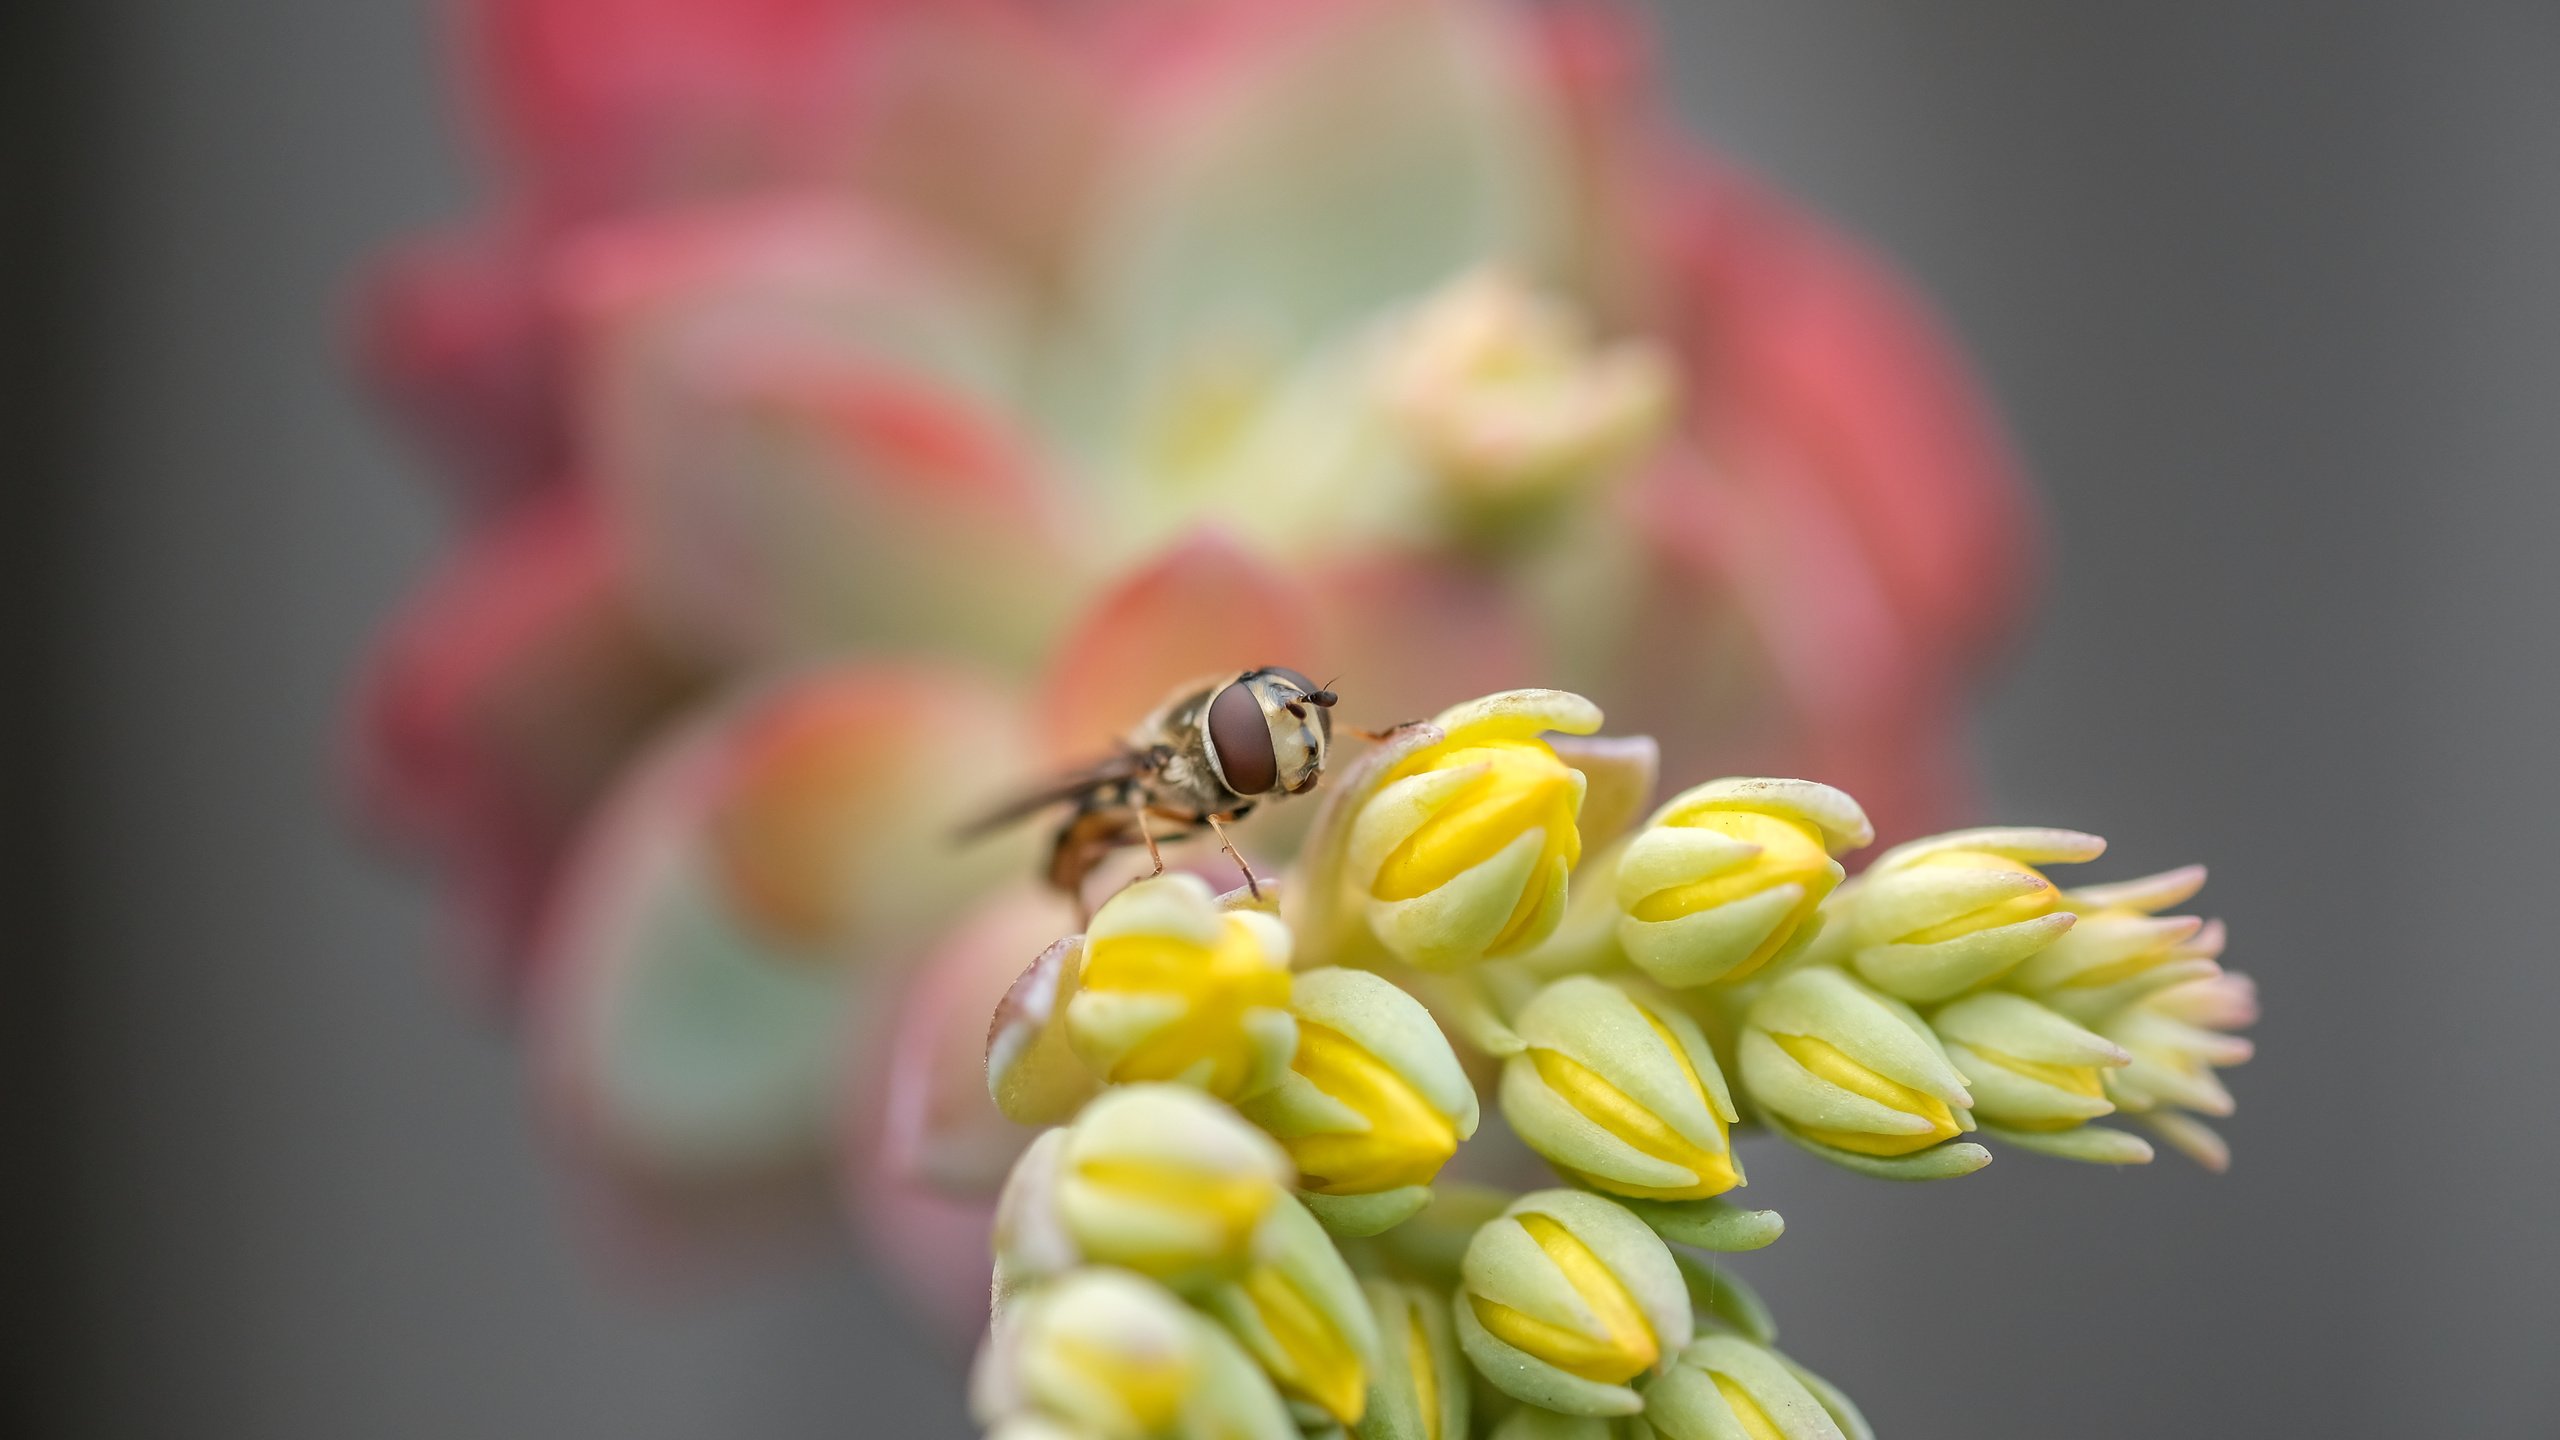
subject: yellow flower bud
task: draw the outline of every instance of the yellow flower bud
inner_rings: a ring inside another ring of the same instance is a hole
[[[1667,1373],[1644,1389],[1644,1423],[1664,1440],[1843,1440],[1843,1431],[1821,1399],[1785,1360],[1763,1347],[1732,1335],[1702,1337],[1681,1354]]]
[[[1796,1134],[1835,1149],[1869,1157],[1899,1157],[1928,1148],[1968,1130],[1972,1097],[1924,1023],[1908,1009],[1836,970],[1817,967],[1792,973],[1774,983],[1748,1010],[1738,1048],[1742,1082],[1760,1108]]]
[[[1478,1102],[1456,1055],[1424,1006],[1397,986],[1370,972],[1329,968],[1299,974],[1291,992],[1300,1040],[1286,1077],[1245,1105],[1245,1115],[1281,1141],[1297,1167],[1299,1186],[1317,1215],[1340,1234],[1370,1234],[1402,1221],[1429,1201],[1429,1183],[1478,1124]]]
[[[1563,912],[1568,878],[1582,852],[1577,820],[1586,782],[1542,737],[1546,733],[1588,734],[1599,728],[1601,713],[1585,699],[1556,691],[1515,691],[1458,706],[1434,720],[1444,738],[1402,758],[1383,778],[1351,824],[1346,872],[1363,895],[1370,926],[1385,947],[1409,963],[1442,969],[1531,947],[1551,934]]]
[[[1524,1196],[1474,1233],[1462,1263],[1463,1290],[1455,1309],[1460,1345],[1486,1380],[1513,1398],[1557,1412],[1585,1415],[1625,1415],[1639,1412],[1643,1403],[1626,1383],[1658,1366],[1690,1341],[1692,1318],[1686,1287],[1667,1246],[1645,1224],[1614,1202],[1580,1191],[1549,1190]]]
[[[1269,1253],[1239,1280],[1213,1291],[1206,1302],[1287,1397],[1315,1407],[1339,1424],[1359,1422],[1366,1407],[1370,1372],[1379,1348],[1377,1330],[1361,1288],[1323,1227],[1306,1209],[1284,1198],[1269,1221]]]
[[[2063,893],[2036,867],[2044,863],[2091,860],[2105,849],[2099,838],[2060,830],[1982,829],[1937,836],[1896,847],[1872,865],[1842,902],[1855,942],[1850,962],[1863,979],[1894,996],[1917,1003],[1947,999],[1997,979],[2069,931],[2075,919],[2063,906]]]
[[[999,1316],[973,1376],[973,1410],[983,1425],[1033,1417],[1099,1440],[1164,1440],[1169,1437],[1233,1440],[1295,1440],[1298,1433],[1277,1393],[1230,1337],[1158,1285],[1124,1271],[1096,1267],[1072,1272],[1030,1293]]]
[[[1084,1262],[1121,1265],[1177,1287],[1192,1287],[1239,1275],[1266,1249],[1265,1222],[1285,1200],[1290,1168],[1274,1142],[1215,1100],[1183,1086],[1144,1085],[1110,1089],[1090,1103],[1072,1126],[1044,1135],[1018,1164],[998,1208],[996,1248],[1008,1280],[1055,1272]]]
[[[1471,1379],[1450,1330],[1450,1299],[1446,1291],[1372,1278],[1362,1285],[1380,1344],[1365,1411],[1354,1431],[1359,1440],[1464,1440],[1469,1433]]]
[[[1252,1095],[1276,1082],[1295,1047],[1295,1025],[1288,1013],[1290,935],[1276,916],[1254,911],[1222,912],[1207,883],[1178,873],[1133,883],[1103,905],[1087,930],[1077,992],[1066,1007],[1067,1036],[1078,1058],[1109,1083],[1168,1081],[1192,1085],[1228,1100]]]
[[[2192,916],[2162,916],[2155,912],[2193,897],[2205,881],[2204,867],[2190,866],[2137,880],[2074,890],[2063,903],[2079,917],[2070,931],[2020,965],[2003,983],[2033,995],[2051,1008],[2086,1023],[2108,1016],[2152,991],[2217,974],[2223,935],[2220,925]]]
[[[1659,436],[1672,413],[1673,377],[1669,359],[1655,344],[1633,340],[1596,344],[1577,315],[1504,271],[1485,268],[1462,278],[1431,298],[1400,335],[1384,377],[1388,407],[1449,499],[1467,511],[1502,514],[1571,493],[1627,465]]]
[[[1515,1029],[1529,1048],[1507,1060],[1501,1084],[1504,1116],[1525,1142],[1575,1181],[1632,1199],[1683,1200],[1714,1196],[1743,1183],[1727,1131],[1738,1117],[1712,1051],[1693,1020],[1672,1007],[1651,1003],[1616,985],[1584,975],[1558,980],[1538,993],[1519,1013]]]
[[[1942,1008],[1930,1020],[1952,1063],[1964,1074],[1974,1098],[1973,1112],[1985,1121],[2017,1131],[2054,1132],[2072,1129],[2115,1108],[2105,1097],[2101,1071],[2123,1065],[2129,1057],[2123,1049],[2021,995],[1995,992],[1971,996]]]
[[[1617,869],[1618,937],[1630,960],[1664,985],[1687,986],[1743,979],[1813,934],[1820,906],[1844,876],[1835,856],[1871,842],[1873,829],[1853,799],[1831,787],[1795,780],[1727,779],[1694,788],[1664,805],[1630,843]]]

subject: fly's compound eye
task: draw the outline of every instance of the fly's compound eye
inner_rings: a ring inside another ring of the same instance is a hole
[[[1213,766],[1229,791],[1242,797],[1266,794],[1278,784],[1278,763],[1270,728],[1258,701],[1247,684],[1240,681],[1224,686],[1212,700],[1206,718]]]

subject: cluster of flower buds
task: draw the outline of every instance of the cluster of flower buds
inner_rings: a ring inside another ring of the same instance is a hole
[[[975,1387],[982,1420],[1011,1437],[1343,1435],[1360,1439],[1814,1440],[1870,1434],[1844,1395],[1774,1349],[1765,1306],[1702,1254],[1768,1245],[1782,1224],[1726,1198],[1746,1182],[1735,1140],[1761,1127],[1851,1169],[1907,1180],[1963,1175],[1989,1160],[1985,1140],[2112,1164],[2149,1159],[2146,1141],[2091,1121],[2121,1110],[2211,1164],[2221,1143],[2192,1116],[2229,1110],[2213,1069],[2245,1058],[2251,991],[2218,967],[2219,927],[2159,914],[2196,892],[2201,869],[2070,892],[2040,867],[2097,856],[2101,841],[2064,830],[1977,830],[1904,844],[1849,881],[1839,858],[1873,838],[1852,798],[1808,781],[1731,779],[1689,789],[1641,821],[1651,751],[1592,738],[1602,717],[1578,696],[1533,690],[1492,696],[1391,734],[1338,776],[1276,901],[1176,874],[1133,883],[1030,968],[998,1013],[989,1044],[989,1091],[1015,1120],[1049,1125],[1017,1163],[997,1215],[997,1315]],[[1472,1068],[1495,1085],[1503,1124],[1565,1183],[1523,1194],[1438,1183],[1481,1121]]]

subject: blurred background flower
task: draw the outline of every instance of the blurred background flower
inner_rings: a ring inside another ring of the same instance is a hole
[[[1280,662],[1332,677],[1371,725],[1522,683],[1583,687],[1693,772],[1816,773],[1861,795],[1889,834],[1950,817],[1963,791],[1954,720],[1965,680],[2016,610],[2031,566],[2019,483],[1959,364],[1919,305],[1870,259],[1678,134],[1651,90],[1643,28],[1619,8],[1447,0],[1035,5],[999,0],[480,0],[463,8],[465,71],[499,161],[489,212],[378,264],[362,305],[366,370],[449,475],[462,538],[379,647],[357,707],[359,775],[371,814],[441,866],[492,999],[532,1005],[549,1112],[615,1212],[654,1242],[744,1217],[760,1229],[849,1145],[876,1188],[934,1183],[983,1205],[1009,1155],[1007,1127],[925,1050],[873,1061],[903,987],[910,1034],[962,1036],[996,978],[1038,949],[1005,926],[945,937],[1023,852],[954,853],[946,836],[998,784],[1094,754],[1179,682],[1218,668]]]

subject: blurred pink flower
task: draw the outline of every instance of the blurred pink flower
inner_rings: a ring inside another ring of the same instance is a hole
[[[1959,699],[2033,579],[2024,493],[1972,383],[1925,310],[1874,258],[1672,131],[1643,72],[1644,36],[1616,7],[1431,0],[476,0],[461,33],[497,180],[489,215],[386,259],[363,296],[364,365],[452,480],[466,535],[378,649],[358,707],[358,773],[369,809],[445,869],[501,1002],[532,997],[553,1113],[594,1168],[687,1214],[840,1167],[874,1206],[917,1206],[916,1177],[966,1189],[1009,1158],[973,1069],[931,1063],[926,1037],[986,1014],[984,989],[1019,968],[1034,902],[968,903],[1031,866],[1026,847],[958,855],[944,841],[952,803],[1104,743],[1180,680],[1221,667],[1283,662],[1340,681],[1354,720],[1381,725],[1514,684],[1571,685],[1662,743],[1681,772],[1813,773],[1858,793],[1890,838],[1960,808]],[[1622,465],[1615,431],[1498,501],[1450,488],[1374,401],[1377,364],[1458,281],[1491,268],[1518,275],[1586,338],[1532,336],[1568,383],[1584,344],[1647,347],[1677,376],[1667,421]],[[873,1038],[900,987],[916,1007],[885,1067]]]

